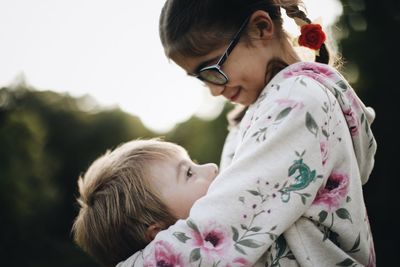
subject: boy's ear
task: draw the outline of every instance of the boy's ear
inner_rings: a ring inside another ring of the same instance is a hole
[[[158,233],[159,232],[166,228],[162,225],[164,224],[157,223],[154,223],[147,227],[146,234],[146,236],[149,242],[151,242],[155,237]]]
[[[275,29],[273,21],[270,16],[267,12],[261,10],[257,10],[251,15],[249,24],[252,26],[252,30],[250,31],[251,37],[258,38],[266,39],[270,39],[273,37]]]

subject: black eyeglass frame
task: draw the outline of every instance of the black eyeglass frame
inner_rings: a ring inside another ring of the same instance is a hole
[[[221,70],[222,65],[224,64],[228,57],[239,41],[242,33],[243,31],[246,27],[249,21],[250,17],[251,16],[247,17],[231,40],[228,46],[225,51],[220,58],[217,63],[210,66],[204,67],[194,73],[190,74],[189,75],[193,76],[201,80],[201,81],[217,85],[224,85],[228,83],[229,79],[227,75]],[[218,73],[221,78],[221,82],[218,82],[209,80],[203,76],[202,77],[202,73],[213,71]]]

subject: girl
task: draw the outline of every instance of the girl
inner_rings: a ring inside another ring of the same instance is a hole
[[[299,8],[297,0],[167,0],[161,14],[160,23],[160,34],[165,53],[190,75],[203,81],[214,96],[222,95],[230,101],[241,105],[244,109],[232,119],[238,123],[231,127],[222,155],[221,171],[210,186],[206,196],[195,202],[187,219],[179,221],[164,231],[159,232],[153,242],[118,266],[346,266],[375,266],[375,260],[373,243],[362,193],[362,185],[367,182],[373,166],[376,144],[370,128],[375,115],[373,110],[364,106],[346,80],[329,64],[332,60],[325,45],[325,35],[319,25],[313,24]],[[302,28],[298,44],[314,49],[317,63],[301,62],[282,26],[282,9]]]

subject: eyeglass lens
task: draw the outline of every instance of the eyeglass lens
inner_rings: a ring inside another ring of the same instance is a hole
[[[212,69],[207,69],[200,72],[199,75],[203,81],[204,81],[219,85],[222,85],[227,83],[227,77],[222,74],[218,69],[214,68],[210,68]]]

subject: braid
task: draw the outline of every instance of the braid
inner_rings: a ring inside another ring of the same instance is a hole
[[[303,11],[299,9],[298,5],[282,5],[282,6],[286,11],[287,16],[291,18],[296,20],[296,18],[300,19],[305,22],[309,24],[313,23],[312,22]],[[320,48],[319,53],[320,54],[316,56],[315,61],[318,62],[328,64],[330,60],[330,56],[329,52],[325,43],[323,43]]]
[[[298,18],[299,18],[309,24],[313,23],[311,21],[303,11],[299,9],[300,8],[296,5],[291,5],[289,6],[282,6],[286,11],[287,16],[293,19]]]

